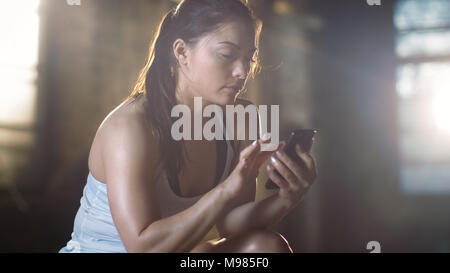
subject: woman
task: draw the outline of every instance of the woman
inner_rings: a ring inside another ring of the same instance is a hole
[[[249,75],[253,76],[258,67],[257,48],[261,25],[246,4],[238,0],[184,0],[163,17],[150,49],[149,56],[131,95],[107,116],[100,126],[94,139],[89,156],[89,175],[75,220],[72,238],[60,252],[293,252],[286,240],[268,227],[281,219],[300,202],[315,177],[314,161],[306,151],[297,150],[303,161],[302,165],[295,163],[283,153],[262,152],[260,147],[264,140],[252,141],[221,141],[191,140],[175,141],[171,135],[171,127],[174,121],[170,110],[176,105],[183,104],[193,109],[194,97],[202,97],[203,105],[215,104],[224,107],[231,104],[249,105],[248,101],[237,99]],[[258,203],[254,202],[258,167],[273,154],[268,170],[269,176],[280,188],[278,193]],[[202,239],[215,224],[221,238],[207,241]]]

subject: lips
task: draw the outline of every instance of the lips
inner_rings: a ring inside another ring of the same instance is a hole
[[[239,87],[226,87],[227,89],[233,92],[238,93],[240,89]]]
[[[227,86],[227,88],[229,88],[237,92],[242,89],[243,86],[235,85],[233,86]]]

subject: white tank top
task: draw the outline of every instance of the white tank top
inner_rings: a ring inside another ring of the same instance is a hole
[[[74,222],[74,229],[71,235],[71,240],[59,252],[65,253],[70,252],[126,252],[113,221],[107,195],[107,184],[100,182],[89,172],[86,185],[83,190],[83,195],[80,201],[80,206],[77,212]],[[187,198],[178,196],[173,192],[164,171],[156,180],[157,195],[160,206],[161,219],[180,212],[195,204],[203,195],[196,196]],[[223,182],[230,172],[231,164],[234,154],[232,144],[226,140],[226,158],[224,166],[222,165],[223,172],[217,183]],[[204,238],[204,240],[213,239],[209,237],[215,235],[210,231]],[[219,157],[224,155],[218,154]]]

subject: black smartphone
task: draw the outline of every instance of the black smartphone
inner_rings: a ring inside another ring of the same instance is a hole
[[[304,150],[309,151],[311,148],[312,143],[312,139],[319,130],[309,129],[298,129],[292,131],[286,142],[286,146],[282,150],[295,161],[300,161],[300,159],[296,153],[295,148],[295,144],[299,144]],[[265,185],[266,189],[277,189],[280,187],[276,184],[269,178]],[[279,174],[276,169],[275,172]]]

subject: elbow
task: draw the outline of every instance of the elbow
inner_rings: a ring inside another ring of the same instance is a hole
[[[167,253],[171,250],[167,250],[161,236],[155,235],[159,232],[154,232],[150,230],[146,229],[128,240],[123,242],[127,252],[132,253]]]
[[[124,239],[123,242],[125,248],[128,253],[146,253],[150,251],[138,236],[134,239],[125,241]]]
[[[160,253],[165,252],[160,249],[159,249],[151,244],[143,242],[144,241],[139,241],[139,239],[138,238],[136,242],[129,242],[128,244],[124,244],[125,248],[128,253]]]
[[[151,238],[146,238],[144,232],[141,232],[137,234],[133,234],[132,236],[126,236],[122,238],[122,242],[125,248],[128,253],[149,253],[154,252],[152,246],[155,245],[151,242]]]

